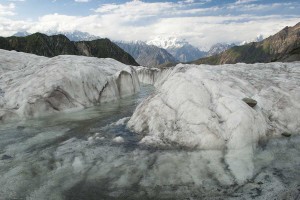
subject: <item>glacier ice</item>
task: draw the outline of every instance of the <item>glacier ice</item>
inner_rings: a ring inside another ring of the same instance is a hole
[[[300,63],[287,63],[255,64],[249,65],[240,63],[235,65],[210,66],[204,65],[177,65],[173,71],[169,71],[156,82],[157,92],[139,105],[128,123],[128,127],[142,136],[140,144],[162,147],[176,147],[192,149],[218,150],[223,151],[225,161],[238,183],[242,183],[253,176],[254,171],[253,160],[253,153],[258,143],[271,137],[278,137],[284,132],[295,134],[300,133]],[[241,100],[246,97],[255,99],[258,103],[253,109]]]
[[[0,160],[0,199],[121,199],[287,199],[295,199],[299,197],[299,183],[300,173],[298,169],[300,156],[299,113],[300,85],[299,76],[299,63],[280,63],[247,65],[243,64],[216,66],[179,65],[173,69],[152,69],[126,66],[109,59],[96,59],[65,56],[50,59],[29,54],[1,51],[0,57],[4,62],[0,63],[0,112],[7,112],[2,117],[6,118],[9,114],[27,117],[18,109],[13,109],[13,102],[20,103],[18,99],[28,94],[33,101],[39,98],[38,94],[51,86],[55,82],[68,88],[68,92],[84,103],[84,107],[119,98],[138,90],[138,81],[153,84],[158,88],[147,100],[142,100],[153,91],[142,90],[138,94],[116,101],[70,113],[66,112],[41,118],[11,123],[0,124],[0,158],[7,154],[12,159]],[[66,83],[67,78],[73,80],[86,81],[77,95],[70,89],[74,83]],[[258,103],[253,109],[241,100],[246,97],[255,99]],[[102,100],[96,103],[90,100],[101,91]],[[22,87],[22,84],[35,86],[37,91],[31,91],[29,87]],[[291,133],[291,138],[281,137],[282,132]],[[63,111],[68,111],[68,103],[61,105]],[[46,71],[40,66],[46,66],[54,71]],[[39,82],[39,77],[44,78],[48,83]],[[102,91],[97,89],[105,87],[105,82],[110,84]],[[132,132],[126,128],[126,124],[136,132]],[[130,119],[135,107],[142,101]],[[67,63],[75,64],[71,70]],[[95,84],[98,92],[92,89]],[[16,86],[16,90],[12,91],[12,86]],[[60,76],[66,78],[61,81]]]
[[[223,152],[216,150],[186,151],[178,149],[162,150],[149,150],[140,148],[128,149],[122,144],[110,146],[101,141],[91,144],[85,140],[72,138],[49,147],[47,138],[40,142],[49,148],[40,148],[30,153],[21,149],[17,149],[13,160],[0,163],[0,196],[6,199],[23,198],[25,194],[27,199],[98,199],[104,196],[104,199],[124,199],[124,195],[129,199],[159,199],[163,197],[171,199],[182,199],[189,198],[200,199],[221,197],[228,199],[251,199],[252,195],[257,194],[256,190],[261,190],[259,199],[273,199],[279,195],[284,197],[284,193],[293,193],[297,186],[297,179],[300,175],[296,167],[299,160],[299,137],[292,140],[282,139],[284,140],[275,139],[266,144],[264,150],[260,149],[254,152],[256,156],[253,160],[254,171],[256,175],[253,180],[240,186],[236,184],[235,178],[227,168],[227,164],[223,160]],[[30,144],[30,139],[25,143]]]
[[[125,65],[112,59],[102,59],[79,56],[71,56],[67,55],[48,58],[29,54],[10,51],[0,50],[0,90],[0,120],[7,120],[11,118],[19,117],[24,118],[42,116],[50,113],[54,113],[76,109],[84,108],[131,95],[139,91],[139,82],[137,74],[133,67]]]
[[[271,135],[280,135],[283,131],[297,134],[300,130],[300,105],[298,100],[300,99],[300,76],[299,63],[287,64],[275,63],[273,64],[258,64],[248,65],[244,64],[219,66],[211,66],[179,65],[157,84],[158,92],[153,96],[147,99],[139,105],[129,122],[128,126],[140,133],[146,132],[144,140],[159,140],[166,144],[176,144],[187,147],[194,147],[202,149],[211,149],[222,148],[226,145],[229,149],[240,148],[255,143],[261,138]],[[250,97],[258,101],[258,105],[253,109],[241,100],[246,97]]]
[[[139,66],[134,66],[135,70],[136,69],[138,77],[140,82],[146,84],[155,85],[156,83],[157,82],[161,81],[162,78],[166,78],[166,77],[172,70],[172,68],[165,68],[161,69],[155,68],[151,68]]]
[[[294,135],[289,138],[283,137],[276,137],[259,144],[257,148],[252,151],[235,151],[240,154],[228,154],[226,150],[208,149],[163,148],[140,145],[140,135],[131,132],[126,128],[126,124],[135,107],[139,94],[113,102],[109,102],[103,106],[98,106],[70,113],[62,113],[41,118],[28,120],[17,123],[6,123],[0,125],[0,156],[9,155],[13,159],[5,160],[0,160],[0,199],[28,199],[32,200],[49,199],[65,200],[72,199],[88,200],[97,199],[218,199],[275,199],[279,196],[283,199],[296,199],[298,193],[300,173],[298,169],[300,156],[300,135]],[[249,176],[249,169],[255,176],[241,185],[237,177]],[[113,139],[120,136],[125,139],[123,143],[115,143]],[[234,166],[228,164],[228,155],[233,160]]]

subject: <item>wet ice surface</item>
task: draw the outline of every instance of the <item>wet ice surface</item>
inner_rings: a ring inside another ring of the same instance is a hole
[[[281,137],[275,138],[265,143],[261,143],[254,153],[253,166],[248,166],[254,169],[254,178],[249,180],[243,185],[237,185],[232,175],[224,162],[224,152],[214,150],[197,150],[193,151],[185,149],[159,149],[138,145],[139,137],[127,130],[125,124],[138,103],[153,91],[152,87],[146,86],[135,96],[94,108],[82,111],[14,124],[4,124],[0,126],[0,199],[76,199],[80,200],[107,199],[244,199],[299,199],[300,179],[300,137],[296,136],[289,138]]]

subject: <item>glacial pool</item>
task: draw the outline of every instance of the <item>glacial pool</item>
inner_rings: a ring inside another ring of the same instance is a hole
[[[253,153],[238,155],[235,159],[235,174],[250,174],[251,178],[242,183],[238,183],[224,159],[227,151],[221,150],[194,150],[178,148],[166,149],[138,145],[141,136],[137,135],[126,128],[126,122],[132,114],[137,105],[154,91],[153,86],[143,85],[140,93],[124,99],[81,111],[48,117],[16,123],[0,124],[0,200],[14,200],[18,199],[39,200],[64,200],[139,199],[296,199],[300,199],[300,136],[274,138],[260,143]]]

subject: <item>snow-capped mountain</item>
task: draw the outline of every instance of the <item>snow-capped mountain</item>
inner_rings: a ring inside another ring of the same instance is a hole
[[[25,37],[31,34],[26,31],[23,32],[18,32],[13,35],[13,36],[20,37]]]
[[[155,67],[159,65],[169,63],[174,63],[178,61],[169,53],[166,50],[153,45],[149,45],[144,42],[140,41],[125,42],[123,41],[114,41],[114,43],[118,45],[121,48],[132,56],[140,65],[148,67]]]
[[[232,43],[231,44],[227,43],[218,43],[214,45],[213,45],[207,53],[207,56],[210,56],[218,54],[234,46],[236,46],[236,44]]]
[[[176,48],[180,48],[184,46],[190,44],[185,40],[181,40],[178,38],[173,36],[167,37],[158,36],[147,42],[147,44],[152,45],[154,45],[161,48],[167,49]]]
[[[187,62],[195,60],[205,56],[207,52],[202,51],[188,43],[186,40],[182,40],[178,38],[173,36],[169,37],[163,37],[159,36],[147,42],[148,45],[154,45],[158,47],[166,49],[169,53],[179,61],[182,62]]]
[[[264,39],[263,35],[259,34],[254,39],[240,42],[232,43],[218,43],[214,45],[212,45],[210,49],[207,53],[207,56],[211,56],[216,55],[228,49],[229,49],[234,46],[239,46],[247,44],[253,42],[259,42],[263,40]]]
[[[48,31],[43,33],[50,36],[52,35],[56,35],[61,34],[66,36],[69,40],[74,41],[90,41],[98,39],[101,39],[101,37],[89,34],[90,33],[84,32],[83,32],[75,30],[76,31],[66,31],[62,32],[58,31]]]
[[[48,36],[57,35],[61,34],[66,36],[69,40],[74,41],[90,41],[98,39],[101,39],[101,37],[89,34],[90,33],[78,31],[77,30],[73,31],[67,31],[63,32],[51,30],[48,31],[42,31],[41,33],[48,35]],[[33,34],[26,31],[22,32],[18,32],[13,35],[14,36],[20,37],[24,37]]]
[[[264,40],[264,36],[261,34],[257,35],[254,39],[244,41],[239,44],[239,45],[243,45],[253,42],[262,42],[260,41]]]

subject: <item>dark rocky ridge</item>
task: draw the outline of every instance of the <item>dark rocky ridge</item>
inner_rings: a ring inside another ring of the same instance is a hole
[[[175,57],[179,62],[188,62],[193,61],[200,58],[205,57],[207,54],[207,52],[199,50],[199,49],[189,44],[185,44],[181,47],[173,47],[166,49],[169,53]]]
[[[92,57],[105,58],[112,58],[121,62],[125,64],[138,66],[139,65],[130,54],[127,53],[115,44],[108,39],[99,39],[91,41],[86,41],[74,42],[69,40],[66,36],[62,35],[57,35],[49,36],[40,33],[36,33],[25,37],[18,37],[14,36],[5,38],[6,37],[0,37],[0,48],[7,50],[15,50],[21,52],[30,53],[42,56],[51,57],[62,55],[80,55]]]
[[[224,64],[233,64],[241,62],[246,63],[256,63],[281,62],[285,62],[300,61],[300,22],[293,27],[286,27],[275,35],[271,36],[260,42],[255,42],[249,43],[245,45],[239,46],[235,46],[217,55],[205,58],[202,58],[193,62],[193,64],[209,64],[213,65]]]
[[[153,45],[149,45],[143,42],[138,41],[140,42],[133,42],[129,43],[123,42],[115,42],[118,46],[128,53],[133,56],[138,63],[146,67],[156,67],[162,64],[171,63],[176,63],[177,61],[171,54],[166,51],[168,50],[163,49]]]

